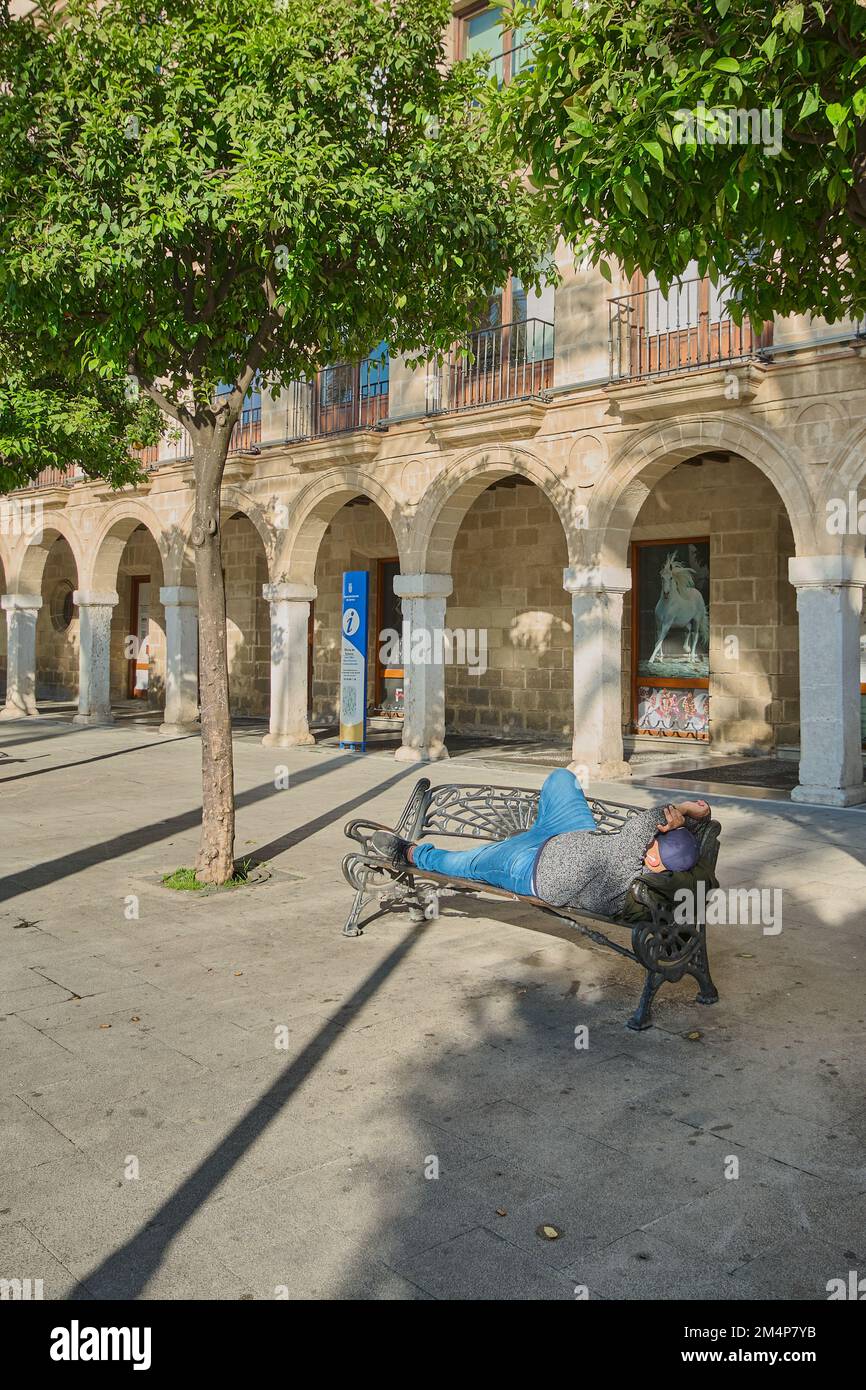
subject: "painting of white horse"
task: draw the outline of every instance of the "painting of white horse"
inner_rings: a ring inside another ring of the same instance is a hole
[[[694,569],[680,560],[677,551],[669,552],[659,573],[661,591],[655,607],[655,645],[649,660],[650,666],[671,659],[664,651],[664,641],[671,630],[682,630],[684,634],[681,662],[695,667],[702,660],[697,651],[700,642],[705,654],[709,646],[709,623],[706,603],[703,595],[694,583]]]

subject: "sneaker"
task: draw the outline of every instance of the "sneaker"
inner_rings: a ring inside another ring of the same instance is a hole
[[[370,844],[379,854],[395,867],[404,867],[409,864],[408,851],[412,846],[413,842],[402,838],[394,833],[386,831],[375,831],[370,838]]]

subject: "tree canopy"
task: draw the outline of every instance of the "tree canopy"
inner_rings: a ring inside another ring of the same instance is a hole
[[[87,477],[103,477],[116,488],[138,481],[142,469],[132,450],[158,443],[164,419],[150,398],[132,393],[125,378],[104,379],[93,373],[64,376],[52,362],[38,363],[20,340],[0,344],[0,494],[31,485],[43,469],[79,467]]]
[[[533,8],[517,7],[532,26],[533,64],[525,66],[504,96],[500,128],[524,154],[567,239],[609,274],[608,262],[616,258],[628,273],[654,270],[664,286],[697,260],[699,273],[728,279],[743,310],[760,322],[779,314],[815,312],[830,320],[866,314],[866,7],[858,0],[806,3],[777,0],[538,0]]]
[[[206,882],[226,882],[233,867],[234,808],[224,586],[220,549],[220,490],[231,433],[248,391],[257,378],[273,388],[327,364],[359,358],[385,339],[392,352],[420,355],[447,347],[471,326],[485,294],[515,272],[528,286],[538,284],[545,207],[522,182],[516,155],[496,136],[483,60],[446,65],[444,37],[452,16],[449,0],[71,0],[60,15],[47,7],[14,21],[0,0],[0,336],[28,333],[36,356],[56,360],[64,377],[83,371],[114,381],[124,373],[167,414],[189,430],[196,500],[190,535],[197,583],[204,826],[196,871]]]
[[[106,376],[130,371],[170,412],[188,415],[191,399],[207,411],[218,383],[231,383],[240,394],[221,403],[236,410],[256,372],[280,382],[325,362],[362,355],[384,338],[398,352],[444,347],[471,322],[481,289],[498,284],[510,268],[532,280],[539,248],[538,211],[492,139],[480,64],[444,65],[443,36],[451,11],[445,0],[181,0],[71,0],[62,14],[4,23],[0,45],[0,305],[7,316],[23,311],[41,340]]]

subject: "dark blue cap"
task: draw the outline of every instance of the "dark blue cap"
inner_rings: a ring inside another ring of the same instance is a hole
[[[694,835],[686,828],[680,827],[658,835],[657,843],[663,867],[669,871],[678,872],[687,871],[693,868],[699,857],[699,845]]]

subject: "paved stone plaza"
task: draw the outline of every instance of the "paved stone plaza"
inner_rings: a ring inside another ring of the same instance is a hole
[[[446,907],[440,920],[413,928],[404,916],[383,916],[357,941],[339,936],[352,894],[339,875],[344,821],[356,814],[391,821],[420,771],[383,753],[354,757],[333,748],[265,750],[255,728],[237,731],[238,855],[261,855],[274,870],[267,884],[200,899],[162,889],[160,874],[194,861],[198,820],[199,739],[162,740],[147,722],[84,730],[53,718],[3,727],[4,860],[0,884],[2,1089],[0,1136],[0,1276],[43,1278],[45,1298],[300,1298],[573,1299],[582,1285],[592,1298],[826,1299],[827,1280],[866,1273],[866,1095],[863,1090],[866,814],[719,798],[721,883],[783,889],[783,931],[721,926],[710,933],[711,965],[722,999],[713,1009],[695,1005],[693,981],[661,989],[653,1029],[637,1036],[622,1027],[640,988],[638,968],[611,953],[522,930],[535,916],[501,901]],[[491,765],[478,751],[430,769],[431,778],[541,785],[542,767]],[[644,805],[673,796],[619,784],[593,787],[594,792]],[[574,1048],[576,1025],[589,1025],[589,1050]],[[289,789],[274,787],[278,759],[289,769]],[[546,1223],[561,1232],[553,1241],[536,1233]]]

